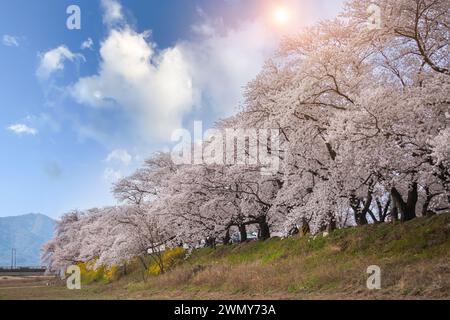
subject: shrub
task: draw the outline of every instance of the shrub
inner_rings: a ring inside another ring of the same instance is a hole
[[[110,282],[118,278],[118,271],[119,269],[116,265],[108,269],[104,267],[95,268],[96,260],[87,262],[80,262],[77,264],[80,268],[81,274],[81,280],[83,284],[89,284],[95,282]]]
[[[183,247],[177,247],[172,249],[167,250],[161,253],[161,261],[164,271],[167,271],[173,268],[184,260],[185,255],[186,251]],[[148,271],[150,275],[158,275],[162,273],[160,264],[154,261],[149,265]]]

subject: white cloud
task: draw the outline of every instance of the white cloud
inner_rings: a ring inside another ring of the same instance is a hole
[[[116,182],[124,177],[126,173],[131,170],[130,165],[133,159],[133,158],[126,149],[116,149],[109,153],[104,161],[109,164],[104,171],[103,176],[105,180],[112,183]]]
[[[88,49],[92,49],[94,44],[93,40],[90,38],[89,38],[83,42],[80,47],[83,50]]]
[[[37,135],[38,131],[35,129],[30,127],[25,124],[11,124],[7,129],[12,132],[19,135]]]
[[[242,101],[243,87],[257,75],[267,58],[273,54],[278,44],[281,30],[275,30],[264,14],[252,21],[226,28],[221,19],[210,19],[201,8],[196,8],[201,21],[191,29],[197,37],[192,40],[179,42],[173,46],[162,51],[157,51],[157,45],[149,40],[149,32],[138,33],[126,24],[122,7],[119,2],[111,0],[103,0],[104,21],[110,29],[109,35],[100,45],[100,53],[101,59],[98,73],[80,79],[71,87],[71,93],[78,103],[99,108],[112,107],[121,108],[127,115],[133,126],[135,137],[143,141],[152,143],[169,141],[173,130],[182,126],[183,122],[194,110],[200,111],[205,120],[234,114]],[[121,22],[120,26],[114,27],[113,23]]]
[[[18,38],[14,36],[8,35],[4,34],[6,35],[3,35],[2,42],[5,46],[15,47],[19,47],[19,42]]]
[[[132,160],[132,156],[129,154],[127,150],[121,149],[115,149],[117,150],[113,150],[107,157],[106,160],[107,162],[111,162],[116,161],[121,163],[125,165],[126,166],[128,166]]]
[[[48,79],[53,72],[59,71],[64,69],[64,63],[66,60],[73,61],[80,59],[84,60],[84,57],[80,54],[72,53],[66,46],[62,45],[54,49],[48,51],[40,56],[40,61],[39,66],[36,73],[40,79]]]
[[[219,116],[228,116],[235,112],[242,98],[243,87],[257,75],[266,59],[274,52],[277,44],[276,38],[265,27],[261,22],[255,21],[242,24],[234,29],[229,29],[225,32],[219,32],[210,25],[206,25],[199,30],[204,36],[200,40],[180,43],[178,47],[187,58],[193,79],[195,89],[201,93],[202,99],[201,104],[202,110],[208,108]]]
[[[197,14],[200,18],[201,22],[197,24],[194,24],[191,28],[194,33],[201,36],[213,36],[216,32],[216,27],[223,27],[223,22],[222,18],[214,19],[209,18],[208,16],[201,7],[197,6],[196,9]]]
[[[221,35],[211,27],[203,32],[203,37],[196,41],[182,42],[161,52],[156,51],[156,45],[148,40],[149,32],[137,33],[129,27],[111,30],[109,36],[101,43],[100,50],[101,61],[98,73],[89,77],[82,78],[71,88],[71,93],[78,103],[95,107],[120,106],[130,117],[135,124],[140,138],[145,141],[169,141],[174,130],[182,126],[183,120],[195,107],[201,108],[205,115],[211,112],[217,115],[229,115],[235,112],[242,96],[242,87],[255,76],[275,45],[276,41],[270,41],[262,25],[255,23],[249,23]]]
[[[50,115],[46,113],[41,113],[36,115],[28,115],[24,118],[20,120],[17,123],[9,125],[6,129],[18,135],[37,135],[40,131],[49,129],[51,131],[55,133],[60,131],[60,124]]]
[[[118,1],[114,0],[102,0],[101,4],[104,11],[103,20],[104,23],[109,26],[112,26],[116,24],[121,23],[124,21],[123,11],[122,6]]]
[[[149,139],[156,137],[165,140],[169,139],[173,130],[181,126],[183,115],[190,111],[194,101],[192,82],[189,71],[189,66],[179,48],[170,48],[159,53],[155,52],[155,45],[147,41],[148,32],[138,33],[127,27],[119,30],[112,30],[106,40],[102,43],[100,48],[101,62],[98,74],[81,79],[72,87],[72,94],[77,102],[95,107],[103,107],[115,103],[123,108],[134,120],[142,137]]]
[[[45,113],[41,113],[39,114],[26,116],[23,120],[23,122],[28,124],[30,126],[35,128],[39,128],[39,130],[45,129],[49,129],[53,132],[56,133],[60,131],[61,129],[61,125],[58,120],[54,118],[51,114]]]
[[[273,20],[273,11],[276,6],[271,2],[262,4],[260,13],[254,20],[242,22],[232,27],[226,27],[221,19],[211,19],[201,8],[197,8],[197,13],[203,22],[195,25],[191,28],[201,38],[194,41],[181,42],[177,46],[186,58],[190,67],[194,90],[200,92],[202,98],[200,104],[202,111],[208,108],[218,116],[228,116],[236,112],[243,98],[243,87],[259,73],[265,61],[274,54],[279,44],[279,40],[285,35],[294,33],[328,15],[335,15],[336,5],[327,5],[324,12],[322,6],[318,5],[316,0],[285,0],[283,2],[287,8],[291,8],[291,21],[283,26],[275,24]],[[230,6],[239,6],[240,0],[229,0]]]
[[[105,169],[103,175],[104,179],[110,182],[114,183],[123,178],[123,175],[121,171],[119,170],[115,170],[109,167]]]
[[[201,24],[193,25],[192,27],[192,31],[198,35],[207,36],[213,35],[215,31],[214,27],[211,24],[207,23],[203,23]]]

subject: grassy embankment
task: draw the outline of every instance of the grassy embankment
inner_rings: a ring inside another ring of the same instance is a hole
[[[186,261],[180,260],[177,265],[163,275],[150,276],[146,282],[142,281],[142,273],[136,265],[129,274],[109,283],[89,283],[79,291],[70,291],[61,286],[53,286],[41,288],[0,289],[0,298],[99,299],[173,299],[182,298],[205,299],[268,299],[389,299],[393,298],[408,299],[436,298],[450,299],[450,214],[427,218],[419,218],[404,224],[383,224],[338,230],[326,237],[295,237],[282,240],[274,239],[264,242],[254,242],[240,245],[222,246],[215,249],[203,249],[195,251]],[[382,290],[370,292],[366,287],[367,267],[371,265],[379,265],[382,271]]]

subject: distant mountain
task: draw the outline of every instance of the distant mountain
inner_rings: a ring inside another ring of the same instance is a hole
[[[16,248],[16,260],[17,266],[40,266],[41,249],[42,245],[48,241],[53,237],[56,221],[42,214],[26,214],[26,215],[6,217],[0,217],[0,266],[11,266],[11,248]]]

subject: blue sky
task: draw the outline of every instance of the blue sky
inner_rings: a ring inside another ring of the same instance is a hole
[[[178,127],[191,128],[193,120],[202,120],[207,127],[220,117],[232,114],[239,105],[242,86],[254,77],[264,62],[273,52],[280,37],[322,19],[333,17],[339,13],[343,0],[147,0],[98,0],[44,0],[40,1],[18,0],[0,0],[0,149],[0,216],[18,215],[36,211],[56,218],[68,210],[115,204],[109,190],[115,179],[130,173],[153,151],[170,147],[171,132]],[[81,30],[69,30],[66,26],[66,7],[77,4],[81,10]],[[274,22],[273,11],[281,5],[289,10],[290,20],[283,24]]]

